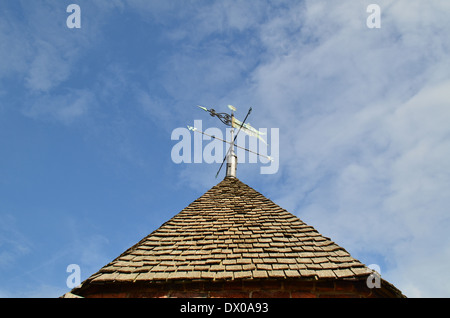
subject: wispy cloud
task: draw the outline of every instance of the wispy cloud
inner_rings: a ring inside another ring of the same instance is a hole
[[[18,1],[15,5],[17,10],[15,14],[22,15],[22,20],[14,16],[11,9],[0,12],[0,39],[3,44],[0,49],[0,57],[2,61],[0,68],[0,78],[5,84],[9,81],[19,83],[22,90],[18,96],[14,96],[15,104],[8,107],[19,106],[25,115],[38,119],[48,118],[66,123],[86,113],[88,103],[92,101],[94,90],[86,82],[81,84],[79,79],[86,67],[79,67],[80,60],[86,57],[99,35],[101,20],[85,19],[84,28],[74,31],[66,27],[66,20],[67,14],[64,6],[57,2],[47,1],[40,3],[30,3],[26,1]],[[93,5],[85,5],[86,11],[95,10],[99,12],[99,17],[107,17],[109,11],[121,5],[117,4],[100,1]],[[10,94],[4,94],[4,98],[11,97]],[[55,91],[57,96],[53,98]]]
[[[92,92],[88,90],[69,90],[67,94],[51,95],[45,94],[39,95],[33,100],[29,99],[30,105],[25,106],[23,110],[23,114],[32,118],[57,121],[62,123],[69,124],[87,114],[90,109],[95,108],[96,100]]]
[[[432,261],[424,261],[427,257],[425,246],[434,246],[440,240],[444,249],[440,261],[449,263],[448,241],[444,224],[448,224],[445,210],[450,204],[446,194],[450,187],[448,159],[450,153],[448,97],[449,42],[447,35],[450,31],[444,12],[450,12],[446,1],[428,3],[421,1],[382,1],[382,29],[368,29],[366,8],[369,3],[304,1],[285,8],[281,6],[266,15],[255,14],[248,20],[262,23],[236,24],[235,31],[250,30],[253,41],[251,49],[259,49],[261,53],[257,65],[245,64],[239,69],[243,59],[209,50],[206,54],[188,50],[167,67],[174,71],[168,81],[173,93],[183,86],[184,78],[196,78],[199,85],[220,94],[220,85],[229,89],[216,101],[236,100],[245,105],[256,105],[252,120],[263,126],[280,127],[280,174],[272,177],[274,181],[272,193],[276,200],[356,254],[369,257],[368,250],[390,259],[384,274],[414,296],[421,287],[420,295],[448,294],[449,285],[435,293],[421,283],[426,278],[415,278],[417,283],[411,282],[411,276],[418,275],[421,269],[437,279],[445,274],[441,266],[433,266]],[[239,20],[240,14],[225,8],[222,12],[210,11],[214,19],[208,32],[217,32],[224,40],[224,47],[232,44],[222,30],[230,30],[233,18]],[[187,95],[209,96],[195,85],[188,85]],[[421,247],[419,253],[409,254],[403,251],[414,249],[416,245]],[[401,271],[411,263],[417,264],[413,271]],[[196,180],[198,174],[185,172],[184,176]],[[192,18],[208,17],[207,11],[202,11]],[[227,85],[229,81],[239,83],[238,88]],[[207,77],[216,75],[217,84]],[[195,69],[201,70],[200,75],[194,74]],[[208,33],[197,30],[206,38]],[[189,166],[191,172],[198,168]]]
[[[16,219],[10,214],[6,213],[2,213],[0,216],[0,268],[7,268],[9,269],[15,266],[16,262],[20,260],[24,256],[31,252],[32,246],[31,242],[21,233],[17,227],[16,223]]]
[[[440,68],[448,65],[448,39],[442,35],[450,30],[442,15],[448,5],[443,2],[428,4],[421,2],[408,3],[399,1],[383,10],[383,28],[376,31],[365,28],[364,16],[361,5],[337,4],[319,4],[307,1],[302,14],[315,41],[310,44],[288,45],[285,57],[273,59],[254,72],[255,90],[266,113],[270,114],[271,121],[282,127],[281,133],[286,136],[282,141],[282,160],[281,169],[288,172],[279,191],[279,200],[295,208],[300,216],[356,253],[361,254],[370,249],[391,258],[391,268],[398,276],[388,276],[412,291],[420,288],[408,280],[419,274],[419,268],[429,272],[435,270],[436,279],[443,274],[439,266],[435,267],[428,261],[425,249],[419,253],[409,254],[400,251],[413,250],[415,246],[434,246],[435,240],[448,243],[442,222],[448,224],[445,209],[450,203],[444,194],[450,189],[449,167],[446,159],[450,154],[448,96],[448,75]],[[271,32],[282,36],[273,35],[264,42],[277,50],[287,27],[279,20]],[[407,270],[400,272],[412,262],[418,264],[413,275]],[[434,238],[422,234],[433,229],[441,229],[434,231]],[[433,295],[433,290],[421,290],[421,295]],[[300,189],[299,195],[289,195],[292,189]],[[448,252],[440,256],[450,262]],[[405,6],[413,9],[404,14]],[[441,292],[450,290],[446,285]],[[334,30],[325,30],[332,25]],[[430,47],[437,48],[432,53]]]
[[[67,79],[70,74],[70,65],[69,61],[64,59],[61,54],[52,44],[38,40],[36,47],[37,53],[30,66],[26,80],[27,87],[32,90],[45,92],[57,86],[62,82]]]

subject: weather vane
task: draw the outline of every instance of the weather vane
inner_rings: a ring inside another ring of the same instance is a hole
[[[218,138],[213,135],[210,135],[191,126],[187,126],[189,130],[194,131],[229,144],[231,144],[216,175],[217,177],[226,159],[227,161],[227,171],[226,175],[234,178],[237,166],[237,157],[234,151],[234,147],[236,147],[255,154],[273,161],[273,158],[255,152],[246,148],[240,146],[235,143],[239,132],[242,131],[251,136],[256,137],[267,144],[265,140],[260,136],[265,134],[259,131],[246,122],[248,117],[252,111],[252,108],[250,107],[246,116],[242,122],[236,118],[235,119],[234,113],[237,109],[233,106],[228,104],[228,108],[231,110],[231,114],[217,112],[213,109],[208,109],[205,107],[198,105],[198,107],[207,112],[213,117],[217,117],[224,124],[232,127],[231,132],[231,142]],[[239,129],[233,139],[234,132],[234,127]]]

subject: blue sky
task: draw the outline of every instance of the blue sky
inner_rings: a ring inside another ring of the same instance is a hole
[[[222,179],[214,177],[219,164],[176,164],[171,160],[172,130],[203,119],[203,127],[220,127],[219,122],[197,108],[198,104],[224,111],[229,103],[237,107],[240,118],[253,106],[250,122],[256,127],[279,128],[280,165],[277,174],[260,174],[260,164],[240,164],[237,177],[338,243],[365,264],[379,264],[382,276],[411,297],[450,297],[450,242],[449,233],[450,179],[450,39],[450,2],[443,0],[375,1],[146,1],[142,0],[40,1],[5,0],[0,2],[0,297],[56,297],[66,292],[67,265],[80,264],[82,281],[173,216]],[[67,6],[73,2],[81,7],[81,29],[66,28]],[[367,5],[377,3],[381,9],[381,29],[367,29]]]

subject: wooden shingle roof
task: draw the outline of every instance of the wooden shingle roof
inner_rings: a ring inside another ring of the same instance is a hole
[[[81,289],[92,283],[113,283],[164,282],[189,280],[228,281],[242,279],[281,279],[290,278],[310,280],[331,279],[362,279],[373,272],[349,254],[346,250],[322,235],[299,219],[236,178],[226,178],[160,227],[83,282]]]

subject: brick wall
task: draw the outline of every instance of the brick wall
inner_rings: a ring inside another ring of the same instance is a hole
[[[82,294],[85,297],[108,298],[140,298],[144,297],[151,298],[266,298],[344,298],[389,297],[388,291],[381,289],[369,289],[364,281],[310,281],[288,280],[261,280],[257,281],[253,280],[245,281],[246,280],[239,281],[221,282],[180,282],[176,283],[132,284],[109,284],[93,286]]]

